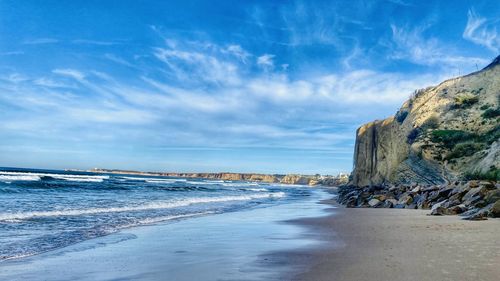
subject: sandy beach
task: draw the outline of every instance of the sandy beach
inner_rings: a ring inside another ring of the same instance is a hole
[[[484,221],[465,221],[456,216],[428,216],[429,211],[397,209],[353,209],[336,206],[335,212],[326,217],[298,220],[294,222],[309,227],[309,235],[325,241],[320,249],[307,251],[301,250],[270,255],[277,261],[286,262],[293,264],[310,264],[303,273],[285,277],[288,280],[372,280],[497,280],[500,275],[500,245],[499,241],[500,219],[491,219]]]

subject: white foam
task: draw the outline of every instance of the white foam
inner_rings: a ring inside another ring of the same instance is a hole
[[[36,181],[40,180],[44,176],[70,181],[85,182],[101,182],[105,179],[109,179],[109,176],[99,175],[93,176],[95,175],[82,175],[62,174],[40,173],[20,172],[16,172],[0,171],[0,180],[5,181],[3,180],[14,181]]]
[[[184,181],[180,180],[168,179],[152,179],[150,180],[146,180],[146,182],[151,183],[170,183],[181,182],[185,182],[185,179]]]
[[[120,228],[126,228],[147,224],[152,224],[167,221],[179,219],[187,218],[206,215],[210,214],[214,214],[216,212],[210,211],[206,211],[208,212],[193,213],[189,214],[177,215],[165,216],[150,218],[146,218],[133,223],[121,226]]]
[[[262,192],[269,191],[267,189],[263,188],[248,188],[246,189],[245,190],[260,192]]]
[[[124,176],[120,178],[129,180],[142,181],[144,181],[150,183],[166,183],[182,182],[186,182],[186,179],[170,179],[162,178],[144,177],[132,177]]]
[[[260,184],[259,183],[251,182],[231,182],[229,183],[222,183],[223,186],[227,186],[232,187],[230,186],[239,187],[258,186],[260,186]]]
[[[36,181],[40,180],[40,178],[39,176],[27,175],[21,175],[17,176],[9,175],[4,175],[0,174],[0,181],[10,182],[13,181]]]
[[[88,215],[103,213],[125,212],[130,211],[142,211],[160,209],[166,209],[184,207],[194,204],[207,203],[212,203],[234,201],[246,201],[255,199],[270,198],[278,198],[286,196],[283,192],[277,192],[275,193],[264,193],[249,195],[215,197],[208,197],[190,198],[166,202],[157,202],[134,206],[103,208],[77,209],[71,209],[52,211],[38,211],[30,212],[8,213],[0,213],[0,221],[18,220],[33,219],[31,218],[44,217],[73,216]]]

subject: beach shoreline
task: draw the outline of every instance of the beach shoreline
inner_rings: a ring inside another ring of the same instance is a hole
[[[428,216],[429,210],[354,208],[346,208],[337,204],[334,200],[327,200],[323,204],[331,204],[336,211],[325,217],[299,219],[290,222],[308,228],[307,235],[313,236],[317,240],[324,241],[321,245],[305,249],[271,253],[267,256],[278,264],[284,263],[299,270],[290,271],[288,275],[283,276],[283,280],[373,280],[496,280],[500,274],[500,244],[498,240],[498,233],[500,229],[500,219],[490,219],[486,221],[465,221],[457,216]]]
[[[302,235],[306,228],[284,222],[298,218],[317,217],[327,215],[324,210],[326,206],[318,204],[319,201],[329,197],[328,193],[318,190],[285,203],[277,204],[268,203],[261,206],[241,210],[128,228],[112,234],[91,239],[64,247],[24,258],[0,261],[0,280],[171,280],[281,280],[280,276],[291,269],[287,264],[269,267],[264,265],[273,262],[262,257],[263,253],[291,249],[299,249],[313,247],[317,242]]]

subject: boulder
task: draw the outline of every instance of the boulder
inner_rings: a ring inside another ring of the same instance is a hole
[[[380,205],[381,205],[382,202],[379,200],[374,198],[368,201],[368,205],[371,207],[376,207]]]
[[[453,195],[452,196],[448,198],[448,202],[444,205],[444,207],[449,208],[453,206],[459,205],[461,202],[461,196],[458,192],[457,194]]]
[[[356,197],[351,197],[347,199],[345,204],[346,204],[347,209],[348,208],[353,208],[357,207],[356,201]]]
[[[413,197],[408,193],[404,193],[399,199],[397,204],[400,205],[408,205],[412,203],[413,201]]]
[[[451,195],[460,194],[460,196],[462,196],[470,190],[470,187],[467,185],[459,185],[453,189],[450,194]]]
[[[369,199],[376,199],[380,201],[384,201],[386,200],[386,196],[383,194],[376,194],[370,197],[372,198]]]
[[[414,187],[411,191],[413,193],[419,193],[421,191],[421,187],[419,186]]]
[[[493,206],[493,204],[491,204],[483,208],[477,208],[473,211],[469,213],[468,211],[467,214],[463,219],[468,220],[487,220],[488,215],[489,215],[491,210]]]
[[[474,180],[473,181],[469,181],[468,186],[471,188],[475,188],[479,186],[479,182]]]
[[[465,205],[461,204],[460,205],[452,206],[454,207],[447,208],[447,212],[451,214],[460,214],[466,211],[467,209]]]
[[[441,188],[438,192],[438,197],[440,197],[445,198],[449,196],[452,191],[453,191],[455,187],[447,186],[443,188]]]
[[[435,191],[439,190],[439,187],[435,185],[432,185],[428,186],[424,187],[426,188],[422,188],[422,191],[427,192]]]
[[[396,205],[398,201],[394,199],[390,198],[390,199],[385,200],[383,204],[383,207],[386,208],[392,208]]]
[[[417,204],[415,203],[410,203],[412,204],[405,205],[405,207],[403,208],[408,209],[417,209]]]
[[[481,181],[480,183],[479,181],[479,186],[482,187],[484,187],[491,190],[494,189],[495,189],[495,183],[490,181]]]
[[[428,196],[428,201],[431,202],[436,202],[439,198],[439,191],[437,190],[433,190],[435,191],[431,191]]]
[[[493,203],[492,202],[492,207],[491,207],[489,216],[495,218],[500,218],[500,199]]]
[[[487,194],[488,190],[486,187],[482,186],[481,187],[475,188],[470,189],[463,197],[462,199],[464,204],[468,206],[470,205],[474,205],[478,202]]]
[[[500,190],[496,189],[497,190],[492,190],[487,193],[484,198],[484,200],[488,203],[493,203],[499,200],[500,200]]]
[[[448,215],[448,211],[443,205],[447,203],[447,200],[445,200],[438,203],[437,203],[432,206],[430,215]]]

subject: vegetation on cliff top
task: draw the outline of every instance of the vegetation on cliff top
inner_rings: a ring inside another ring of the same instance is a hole
[[[500,116],[500,108],[493,109],[491,108],[487,108],[482,115],[483,118],[488,119],[496,118],[496,117]]]
[[[487,172],[475,171],[465,173],[464,178],[468,180],[487,180],[500,181],[500,169],[499,169],[494,166],[492,166]]]

